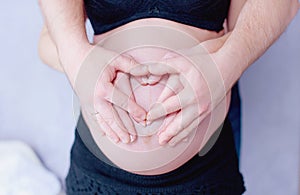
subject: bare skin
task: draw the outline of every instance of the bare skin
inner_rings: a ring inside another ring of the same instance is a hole
[[[237,26],[229,36],[222,36],[224,32],[219,34],[173,22],[159,19],[153,19],[153,24],[168,25],[186,32],[198,40],[201,44],[207,48],[213,53],[218,53],[216,60],[225,82],[226,94],[230,92],[230,88],[241,75],[244,70],[260,55],[264,52],[267,47],[276,39],[297,12],[292,8],[299,5],[294,1],[290,1],[295,5],[290,7],[286,6],[286,2],[278,2],[275,6],[276,13],[280,19],[280,26],[276,22],[268,21],[262,21],[258,24],[257,20],[262,20],[265,18],[270,18],[264,9],[272,4],[271,2],[265,2],[257,8],[255,3],[262,4],[254,0],[250,0],[245,9],[239,16],[240,9],[244,3],[237,3],[237,1],[232,1],[228,21],[228,28],[230,32],[233,28],[237,18],[239,15]],[[119,154],[124,154],[124,147],[130,147],[134,148],[134,143],[139,144],[143,146],[153,144],[149,138],[141,139],[128,145],[124,146],[120,143],[115,144],[101,135],[97,128],[92,128],[92,124],[88,124],[93,135],[99,147],[119,166],[127,170],[141,174],[160,174],[174,169],[190,159],[195,154],[196,154],[203,145],[190,140],[187,147],[184,141],[174,147],[175,150],[165,147],[160,152],[152,155],[165,156],[163,152],[178,151],[173,155],[178,157],[170,163],[168,158],[166,166],[157,166],[156,161],[151,161],[155,158],[150,158],[149,167],[140,167],[130,166],[134,163],[125,164],[123,159],[118,159]],[[74,76],[75,68],[70,64],[75,64],[71,58],[67,58],[68,54],[64,54],[67,49],[64,48],[66,44],[62,44],[61,34],[52,29],[51,33],[55,43],[66,74],[71,76],[71,83]],[[149,24],[149,21],[143,20],[137,20],[107,33],[94,37],[94,43],[102,40],[112,32],[126,28],[145,24]],[[135,162],[146,157],[140,156],[130,150],[127,156]],[[147,57],[137,51],[129,53],[138,60],[142,60]],[[75,40],[80,40],[77,42],[85,42],[84,34],[77,34]],[[153,54],[152,59],[157,57],[158,61],[163,55],[163,53],[157,53],[152,49]],[[74,18],[78,23],[78,28],[82,28],[82,19]],[[194,138],[203,139],[203,134],[202,137],[199,129]],[[251,17],[253,13],[258,13],[255,22],[251,21]],[[81,47],[84,49],[79,49],[71,52],[78,53],[83,53],[85,47]],[[87,113],[82,112],[86,121],[90,121]],[[217,110],[217,106],[208,111],[207,119],[211,111]],[[255,53],[248,48],[255,47]],[[258,28],[263,28],[263,31],[256,32]],[[278,29],[273,36],[273,28]],[[258,43],[262,40],[266,40],[264,44]],[[114,149],[111,154],[107,148]],[[205,126],[205,117],[201,125]],[[149,158],[150,154],[145,152],[144,154]],[[158,139],[155,134],[152,139]],[[154,147],[159,146],[157,141]],[[122,147],[113,147],[117,145]],[[173,137],[177,137],[174,133]],[[217,129],[217,124],[214,129]],[[212,39],[212,41],[205,41]],[[214,39],[220,37],[220,39]]]
[[[98,128],[92,128],[97,125],[89,122],[87,113],[82,112],[83,116],[86,120],[94,139],[101,150],[117,165],[126,170],[141,174],[160,174],[174,169],[183,164],[196,154],[203,143],[201,141],[205,137],[204,135],[208,125],[210,117],[208,116],[206,120],[192,134],[189,139],[173,147],[163,146],[159,144],[157,132],[162,124],[164,120],[169,120],[173,117],[162,118],[154,122],[146,127],[141,125],[133,120],[135,128],[139,136],[134,142],[127,144],[121,142],[115,143],[111,142],[108,138],[99,133]],[[224,36],[224,30],[218,33],[193,27],[167,20],[157,18],[137,20],[110,31],[105,34],[95,36],[93,41],[97,44],[113,33],[134,27],[142,26],[146,23],[149,25],[158,25],[172,27],[177,30],[184,31],[196,41],[190,45],[219,37]],[[143,86],[134,79],[130,79],[131,84],[137,90],[133,90],[136,102],[147,110],[149,110],[149,105],[154,104],[165,86],[166,79],[163,79],[155,85]],[[131,50],[125,53],[131,56],[140,63],[161,59],[167,53],[162,48],[144,48]],[[126,48],[131,46],[130,44],[138,39],[142,40],[146,39],[150,42],[149,37],[145,37],[146,32],[143,32],[143,35],[126,36],[126,42],[117,46]],[[52,66],[57,69],[61,68],[54,63],[58,56],[52,56],[52,59],[43,58],[44,62],[53,63]],[[152,42],[160,41],[162,45],[169,44],[159,37],[152,36]],[[134,162],[139,162],[139,159],[147,159],[147,163],[141,163],[138,168]],[[125,78],[120,77],[121,81],[116,83],[116,87],[122,87]],[[221,118],[212,129],[216,130],[225,118]],[[125,156],[132,161],[126,163],[122,158]],[[212,51],[216,49],[213,46],[218,44],[212,44],[209,49]],[[164,158],[169,153],[173,154],[168,158]],[[230,99],[228,95],[226,100],[228,105]],[[141,132],[149,131],[150,130],[146,135]],[[144,95],[149,93],[149,97]],[[222,42],[221,38],[218,42]],[[209,44],[206,45],[208,49]],[[54,54],[50,52],[48,54]]]

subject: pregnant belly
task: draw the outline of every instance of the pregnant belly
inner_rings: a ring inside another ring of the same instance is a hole
[[[189,160],[207,145],[209,139],[222,124],[228,110],[230,93],[225,100],[218,105],[218,107],[209,115],[194,129],[185,142],[181,142],[172,148],[168,145],[161,146],[158,142],[158,137],[156,133],[161,126],[173,117],[164,117],[153,122],[152,124],[145,127],[137,123],[133,119],[138,135],[137,140],[128,144],[118,143],[114,143],[105,136],[102,136],[97,128],[93,128],[93,125],[89,121],[87,115],[83,112],[83,116],[91,132],[93,138],[97,145],[110,161],[119,167],[130,172],[145,175],[153,175],[165,173],[174,170]],[[170,26],[138,26],[139,27],[121,30],[104,37],[97,41],[103,47],[122,53],[126,53],[132,55],[139,63],[150,63],[155,67],[155,60],[159,60],[168,50],[173,50],[186,48],[194,46],[199,43],[199,39],[191,35],[193,33],[187,33],[180,28],[169,25],[174,28],[167,28]],[[141,86],[135,79],[131,79],[131,83],[133,87],[133,93],[138,104],[148,110],[151,104],[155,103],[158,97],[165,86],[166,78],[154,85]]]

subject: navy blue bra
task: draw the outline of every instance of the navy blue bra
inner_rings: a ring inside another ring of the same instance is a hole
[[[155,17],[156,18],[162,18],[200,28],[218,32],[223,29],[223,24],[224,20],[227,16],[230,3],[230,0],[134,0],[136,1],[128,0],[84,0],[87,15],[91,22],[95,35],[103,33],[130,22],[138,19]]]

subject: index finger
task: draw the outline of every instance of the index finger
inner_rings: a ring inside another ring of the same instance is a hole
[[[119,55],[114,61],[111,62],[113,63],[109,64],[115,68],[115,70],[123,71],[122,72],[131,74],[135,76],[140,76],[147,75],[148,73],[148,68],[143,65],[137,62],[133,57],[128,57],[123,55]]]
[[[146,116],[146,111],[139,105],[129,96],[118,89],[119,88],[114,87],[112,83],[104,83],[106,84],[102,84],[106,90],[104,96],[103,95],[104,99],[105,99],[111,103],[125,110],[133,116],[133,118],[139,122],[144,120]],[[101,95],[98,95],[98,97],[101,97]]]
[[[167,59],[163,60],[165,61],[160,61],[153,65],[148,65],[148,70],[150,74],[160,76],[167,74],[178,74],[181,72],[177,69],[176,69],[172,66],[168,64]]]

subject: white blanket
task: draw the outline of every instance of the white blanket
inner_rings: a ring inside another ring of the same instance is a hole
[[[0,141],[0,195],[57,195],[61,190],[61,186],[59,181],[55,175],[50,172],[45,168],[32,149],[27,145],[19,141]]]

